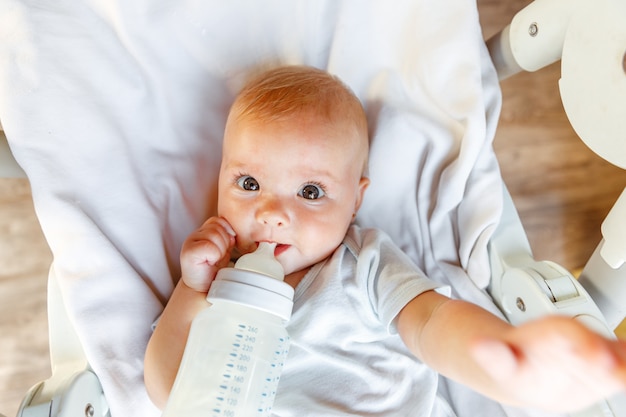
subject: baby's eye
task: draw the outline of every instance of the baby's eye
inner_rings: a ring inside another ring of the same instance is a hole
[[[257,191],[261,188],[260,187],[258,183],[257,180],[250,176],[241,176],[241,177],[237,179],[237,182],[238,186],[247,191]]]
[[[299,192],[299,195],[305,199],[311,200],[315,200],[324,197],[325,193],[321,187],[317,185],[313,184],[305,184]]]

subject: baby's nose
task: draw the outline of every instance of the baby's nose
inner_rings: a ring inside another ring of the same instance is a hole
[[[283,227],[289,225],[289,217],[285,208],[277,199],[266,199],[257,211],[257,221],[265,225],[273,227]]]

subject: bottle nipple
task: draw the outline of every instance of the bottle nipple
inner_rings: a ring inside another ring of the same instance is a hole
[[[235,268],[259,273],[276,279],[280,281],[284,281],[284,271],[282,265],[278,262],[274,256],[274,251],[277,243],[264,242],[260,242],[256,251],[244,255],[239,258],[235,264]]]

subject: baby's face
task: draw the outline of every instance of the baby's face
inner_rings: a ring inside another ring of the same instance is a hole
[[[327,126],[304,117],[295,121],[269,124],[238,122],[229,122],[225,134],[219,185],[218,213],[230,223],[237,234],[236,245],[241,254],[253,251],[261,240],[278,243],[275,254],[283,266],[286,275],[303,270],[329,256],[341,242],[359,206],[369,181],[362,177],[363,163],[367,155],[355,128],[348,126]]]

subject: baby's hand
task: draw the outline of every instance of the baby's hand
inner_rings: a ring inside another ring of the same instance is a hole
[[[569,412],[578,410],[626,389],[626,342],[618,340],[609,340],[590,330],[578,321],[563,317],[549,317],[522,325],[505,334],[498,340],[493,339],[479,341],[473,346],[472,353],[479,365],[506,390],[513,403],[558,412]]]
[[[182,279],[187,286],[200,292],[207,292],[218,270],[227,265],[230,258],[230,253],[235,243],[235,232],[227,221],[220,217],[211,217],[198,229],[189,235],[183,245],[180,257],[181,261]]]

